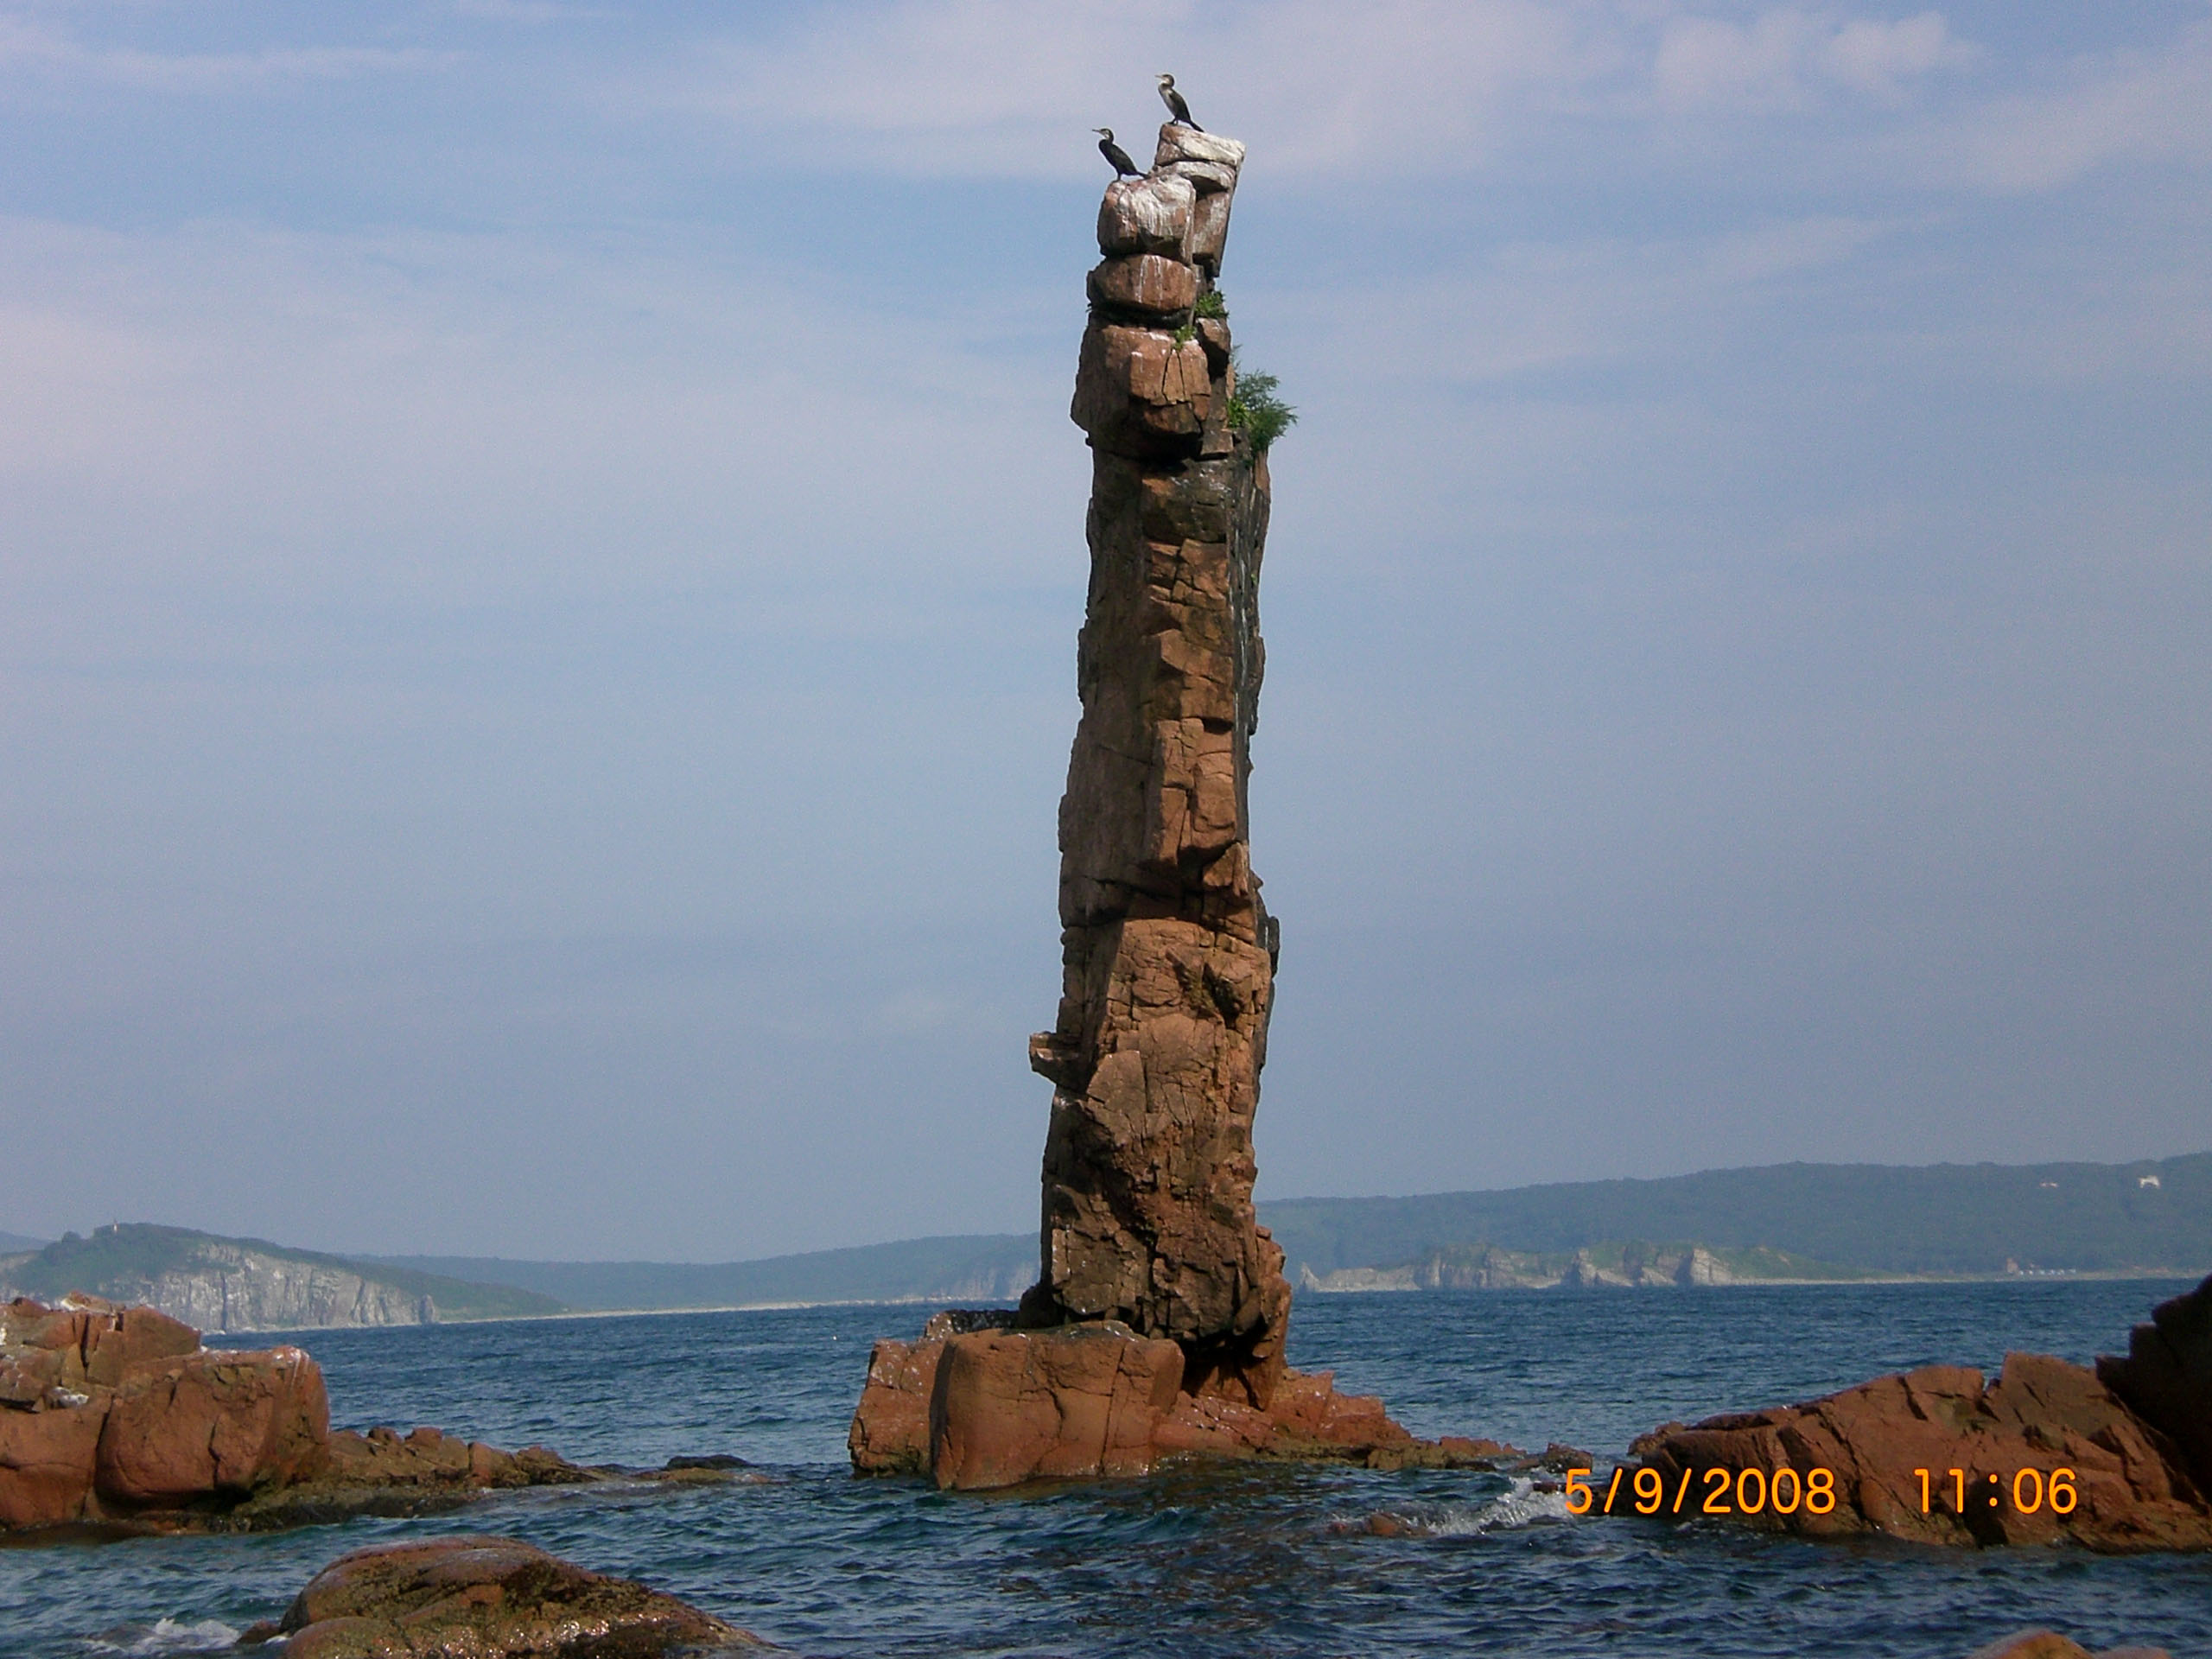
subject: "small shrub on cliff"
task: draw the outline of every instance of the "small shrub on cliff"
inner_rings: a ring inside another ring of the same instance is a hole
[[[1193,318],[1205,319],[1226,320],[1229,315],[1224,296],[1217,289],[1211,289],[1198,296],[1193,308]]]
[[[1279,378],[1268,373],[1244,370],[1233,352],[1232,363],[1236,369],[1235,387],[1227,418],[1230,427],[1246,433],[1256,454],[1266,454],[1272,443],[1299,419],[1295,409],[1279,396]]]

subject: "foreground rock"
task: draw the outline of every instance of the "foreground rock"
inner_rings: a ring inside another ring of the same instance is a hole
[[[248,1643],[284,1636],[286,1659],[636,1659],[763,1648],[757,1637],[636,1582],[595,1574],[518,1540],[486,1536],[465,1536],[354,1551],[327,1566],[302,1590],[278,1624],[248,1631]]]
[[[0,1527],[24,1528],[243,1499],[257,1491],[297,1478],[318,1466],[328,1434],[328,1406],[319,1369],[302,1351],[285,1346],[257,1352],[206,1351],[194,1330],[149,1308],[123,1308],[89,1299],[73,1299],[57,1308],[20,1299],[0,1309]]]
[[[0,1308],[0,1529],[85,1526],[147,1530],[252,1531],[371,1514],[422,1514],[454,1508],[496,1490],[629,1478],[683,1481],[726,1478],[709,1459],[656,1472],[577,1467],[541,1446],[511,1453],[427,1428],[332,1433],[322,1375],[312,1357],[290,1346],[247,1352],[203,1349],[198,1332],[149,1307],[124,1308],[91,1297],[71,1297],[55,1308],[22,1299]]]
[[[1277,936],[1249,865],[1246,785],[1262,672],[1256,594],[1269,503],[1266,462],[1231,420],[1234,383],[1224,307],[1196,315],[1219,270],[1243,148],[1235,141],[1169,124],[1147,175],[1108,188],[1071,412],[1094,452],[1087,534],[1092,570],[1077,668],[1082,709],[1059,816],[1063,988],[1054,1028],[1031,1039],[1031,1065],[1055,1086],[1044,1162],[1040,1276],[1022,1303],[1023,1324],[1042,1329],[1094,1320],[1181,1345],[1185,1391],[1266,1410],[1280,1378],[1290,1299],[1281,1251],[1255,1220],[1252,1132],[1272,1000]]]
[[[1266,1409],[1215,1393],[1194,1395],[1185,1389],[1185,1352],[1176,1342],[1143,1337],[1118,1323],[1088,1323],[1046,1332],[1008,1328],[1001,1316],[946,1313],[932,1318],[918,1342],[878,1341],[848,1444],[856,1472],[928,1475],[942,1488],[980,1491],[1040,1479],[1142,1475],[1166,1459],[1181,1457],[1351,1461],[1386,1469],[1415,1465],[1487,1467],[1519,1454],[1492,1441],[1421,1441],[1390,1419],[1378,1398],[1338,1394],[1330,1374],[1281,1373]]]
[[[1802,1405],[1713,1417],[1690,1427],[1671,1423],[1636,1441],[1630,1451],[1662,1477],[1662,1514],[1688,1517],[1716,1515],[1753,1527],[1823,1537],[1874,1532],[1936,1545],[2026,1545],[2069,1541],[2107,1551],[2212,1548],[2212,1514],[2175,1440],[2138,1414],[2090,1371],[2047,1355],[2011,1354],[1994,1384],[1970,1368],[1936,1366],[1884,1377]]]

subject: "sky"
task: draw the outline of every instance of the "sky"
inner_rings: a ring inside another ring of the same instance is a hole
[[[0,0],[0,1134],[10,1173],[0,1228],[35,1236],[146,1219],[335,1250],[708,1260],[1033,1224],[1049,1090],[1024,1058],[1058,999],[1055,813],[1073,728],[1089,457],[1066,415],[1103,165],[1090,128],[1149,150],[1155,71],[1173,69],[1200,121],[1250,146],[1222,282],[1247,362],[1278,374],[1301,420],[1275,448],[1253,849],[1284,945],[1258,1135],[1262,1198],[1442,1191],[1787,1161],[2119,1160],[2212,1147],[2212,6],[2191,3],[1797,5],[1644,0],[787,4]]]

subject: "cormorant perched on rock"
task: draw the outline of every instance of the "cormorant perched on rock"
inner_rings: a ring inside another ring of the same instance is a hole
[[[1142,170],[1137,167],[1126,151],[1116,143],[1111,128],[1093,129],[1102,137],[1098,149],[1106,160],[1116,169],[1117,176],[1141,175]]]
[[[1189,107],[1184,97],[1175,87],[1173,75],[1163,73],[1157,76],[1159,92],[1174,122],[1200,131],[1204,130],[1192,117]]]

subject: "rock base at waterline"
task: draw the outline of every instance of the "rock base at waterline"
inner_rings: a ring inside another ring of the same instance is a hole
[[[247,1631],[247,1646],[283,1637],[285,1659],[394,1659],[394,1656],[467,1656],[467,1659],[553,1659],[569,1655],[632,1659],[752,1650],[766,1646],[750,1634],[634,1581],[595,1574],[527,1543],[503,1537],[464,1536],[357,1550],[327,1566],[302,1590],[279,1622]]]
[[[1179,1346],[1109,1321],[1034,1331],[1007,1328],[994,1315],[937,1314],[917,1342],[878,1341],[848,1441],[857,1473],[928,1475],[941,1489],[988,1490],[1045,1478],[1087,1478],[1145,1474],[1166,1459],[1265,1458],[1361,1463],[1371,1467],[1438,1466],[1490,1467],[1519,1454],[1497,1442],[1469,1440],[1420,1440],[1389,1418],[1379,1398],[1337,1393],[1331,1374],[1285,1372],[1265,1410],[1214,1395],[1196,1397],[1184,1390],[1185,1357]]]

